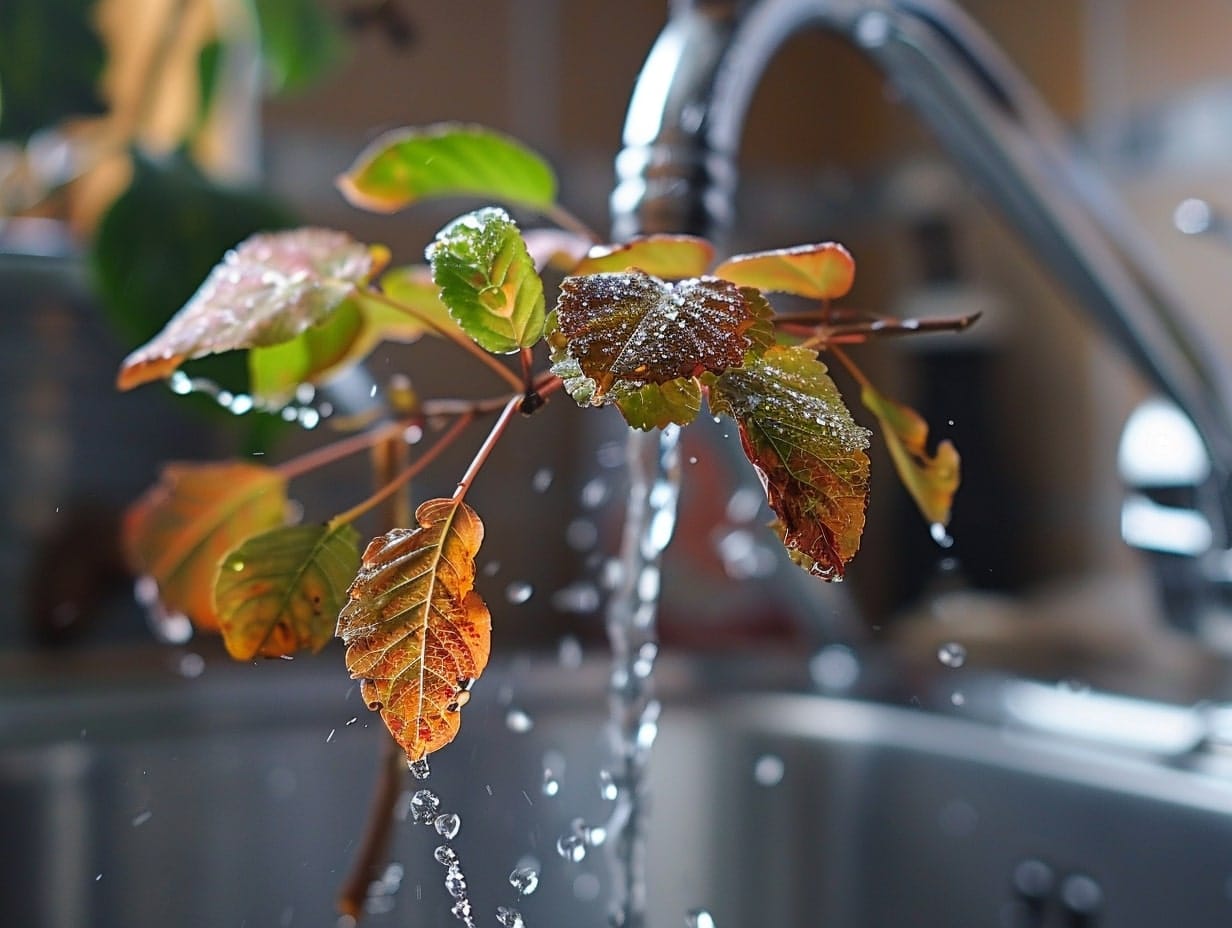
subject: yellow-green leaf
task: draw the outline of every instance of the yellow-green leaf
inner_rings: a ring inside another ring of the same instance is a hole
[[[542,282],[516,224],[503,210],[490,206],[459,217],[439,232],[427,252],[440,296],[453,318],[476,343],[492,353],[510,353],[537,343],[543,335],[545,316],[545,300]]]
[[[361,568],[348,592],[349,600],[339,615],[337,633],[347,646],[346,661],[353,678],[361,680],[363,697],[371,710],[379,711],[390,732],[413,762],[451,742],[459,730],[459,710],[469,697],[470,687],[486,667],[490,648],[490,614],[474,587],[476,554],[484,536],[482,522],[466,504],[454,499],[431,499],[417,507],[415,529],[397,529],[373,540],[364,552]]]
[[[352,204],[376,212],[394,212],[428,197],[467,195],[546,211],[555,203],[557,181],[548,163],[536,153],[504,135],[478,126],[444,123],[421,128],[403,128],[387,132],[367,147],[336,183]]]
[[[338,613],[346,599],[346,590],[359,567],[358,534],[348,523],[278,527],[249,539],[226,555],[219,568],[213,594],[225,645],[232,658],[245,661],[255,656],[280,657],[305,648],[317,652],[334,636]]]
[[[126,555],[134,572],[151,578],[157,583],[160,601],[166,610],[188,616],[199,629],[214,630],[220,626],[212,595],[219,564],[227,553],[246,540],[284,523],[287,499],[285,479],[275,470],[245,463],[228,462],[207,464],[176,464],[165,467],[160,482],[145,493],[125,514],[122,537]]]
[[[571,273],[578,276],[604,272],[617,272],[636,268],[648,274],[665,279],[676,279],[699,277],[706,273],[714,258],[714,248],[706,239],[684,235],[655,234],[635,238],[626,243],[594,246]]]
[[[344,233],[318,228],[304,228],[289,231],[254,235],[226,254],[186,305],[167,324],[159,334],[129,355],[123,363],[116,383],[122,390],[172,374],[184,361],[231,350],[272,345],[287,341],[324,320],[389,259],[384,247],[363,245]]]
[[[945,525],[949,523],[952,501],[960,482],[960,456],[951,441],[943,440],[937,446],[935,454],[929,455],[927,448],[929,429],[927,423],[913,409],[884,397],[869,384],[862,387],[861,401],[877,418],[899,477],[925,519],[931,524]]]
[[[839,243],[827,242],[739,255],[730,258],[714,270],[715,275],[744,286],[755,287],[763,291],[787,293],[813,299],[838,299],[848,293],[854,281],[855,265],[850,253]]]
[[[716,379],[709,394],[713,411],[731,416],[738,423],[743,449],[761,476],[769,503],[780,523],[780,532],[793,560],[823,579],[842,579],[848,562],[857,551],[863,531],[868,489],[868,432],[853,421],[825,367],[813,351],[798,347],[773,347],[741,368],[727,371]]]

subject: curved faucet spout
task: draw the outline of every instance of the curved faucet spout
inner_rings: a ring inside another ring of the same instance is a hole
[[[1110,189],[1067,140],[1059,124],[1011,64],[961,11],[947,0],[678,0],[642,71],[629,108],[611,203],[614,231],[621,237],[656,231],[719,235],[731,221],[737,174],[736,159],[748,104],[766,65],[788,38],[809,25],[830,30],[864,51],[935,134],[957,164],[996,205],[1037,256],[1152,383],[1184,409],[1199,430],[1214,463],[1220,502],[1208,516],[1226,537],[1232,511],[1232,384],[1182,308],[1174,284]]]

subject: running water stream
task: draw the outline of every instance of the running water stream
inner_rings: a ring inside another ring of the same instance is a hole
[[[679,426],[670,425],[658,432],[629,431],[626,447],[629,490],[619,561],[621,570],[606,607],[606,625],[612,656],[609,696],[609,729],[614,766],[610,776],[616,799],[606,827],[606,843],[612,890],[610,921],[613,928],[644,928],[646,912],[645,833],[646,796],[644,775],[658,729],[659,704],[653,693],[653,669],[658,650],[656,620],[660,583],[660,560],[675,528],[680,481]]]

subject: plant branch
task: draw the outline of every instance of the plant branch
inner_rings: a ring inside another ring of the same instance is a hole
[[[414,318],[441,336],[453,342],[461,348],[474,356],[515,389],[522,389],[522,383],[516,374],[500,363],[491,355],[459,331],[443,326],[415,308],[394,299],[379,290],[369,288],[362,291],[363,295]]]
[[[509,398],[500,416],[459,482],[452,498],[456,502],[462,502],[472,483],[515,413],[519,411],[524,399],[522,395]]]
[[[862,389],[871,387],[871,383],[863,372],[842,349],[836,346],[832,346],[830,350],[834,357],[837,358],[844,367]]]
[[[422,472],[425,467],[450,445],[473,420],[476,416],[472,411],[461,415],[435,443],[400,473],[367,499],[332,519],[331,524],[351,523],[385,501],[415,476]]]
[[[394,821],[393,812],[401,791],[406,768],[402,751],[391,735],[382,739],[382,744],[376,791],[372,800],[360,845],[351,869],[339,892],[336,905],[339,912],[355,921],[360,920],[370,884],[379,876],[378,871],[387,854]]]
[[[601,244],[604,240],[583,221],[563,206],[559,204],[554,204],[544,212],[544,216],[561,228],[584,238],[593,244]]]
[[[369,448],[405,429],[410,423],[407,419],[385,424],[367,431],[355,434],[304,453],[277,466],[279,473],[289,481],[302,475]]]

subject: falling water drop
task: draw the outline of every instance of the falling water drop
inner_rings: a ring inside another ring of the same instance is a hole
[[[686,914],[686,924],[687,928],[715,928],[715,923],[713,918],[709,911],[703,908],[692,908]]]
[[[539,873],[535,867],[523,866],[515,869],[510,873],[508,879],[509,883],[520,896],[528,896],[534,893],[539,883]]]
[[[465,877],[460,869],[456,865],[450,867],[447,872],[445,878],[445,887],[447,892],[454,898],[460,900],[466,898],[468,886]]]
[[[965,703],[965,697],[963,693],[959,691],[956,691],[951,694],[950,700],[952,705],[956,707],[962,707]]]
[[[756,760],[753,771],[756,782],[761,785],[768,787],[777,785],[782,781],[785,770],[784,761],[779,757],[772,754],[764,754]]]
[[[943,548],[948,549],[954,545],[954,539],[948,532],[945,525],[939,522],[935,522],[930,525],[929,531],[932,538],[936,544]]]
[[[508,584],[505,591],[505,595],[508,602],[515,605],[523,604],[530,600],[534,592],[534,588],[531,584],[524,581],[515,581]]]
[[[606,479],[600,477],[593,477],[583,486],[580,495],[580,502],[585,509],[596,509],[608,499],[609,489]]]
[[[528,713],[521,709],[510,707],[506,713],[505,720],[506,727],[512,732],[519,734],[524,734],[532,730],[534,726],[534,720]]]
[[[586,845],[582,838],[575,834],[568,834],[559,837],[556,845],[557,853],[564,859],[575,863],[580,862],[585,858],[587,852]]]
[[[204,672],[205,666],[205,660],[201,655],[189,652],[183,655],[178,662],[178,671],[182,677],[192,679],[198,677]]]
[[[418,780],[426,780],[430,774],[430,767],[426,756],[418,760],[408,762],[409,769],[413,777]]]
[[[809,673],[816,686],[824,690],[842,692],[848,690],[857,682],[860,672],[859,659],[849,647],[839,644],[832,644],[821,648],[809,661]]]
[[[522,916],[518,910],[503,906],[498,906],[496,916],[498,923],[505,928],[524,928],[524,922]]]
[[[417,824],[433,824],[438,813],[440,805],[439,797],[430,790],[422,789],[415,792],[411,799],[411,810],[413,821]]]
[[[440,864],[451,869],[457,867],[459,863],[459,859],[457,854],[451,846],[447,845],[439,845],[434,852],[434,858]]]
[[[606,769],[599,770],[599,786],[601,798],[608,801],[614,801],[618,796],[618,788],[616,784],[612,773]]]
[[[532,489],[538,493],[545,493],[550,487],[553,481],[554,474],[550,468],[541,468],[536,471],[532,477]]]
[[[461,824],[461,820],[459,815],[455,813],[445,813],[437,816],[434,821],[434,827],[439,836],[451,841],[458,834]]]
[[[561,778],[565,769],[565,757],[561,752],[552,750],[545,753],[543,760],[543,777],[541,790],[544,796],[551,797],[558,795],[561,785]]]
[[[967,651],[964,646],[956,642],[947,642],[938,649],[938,659],[944,666],[952,668],[961,668],[967,659]]]
[[[567,635],[561,639],[558,645],[558,660],[563,668],[572,670],[578,669],[582,665],[584,657],[582,644],[575,636]]]

